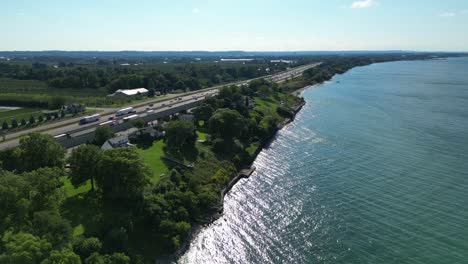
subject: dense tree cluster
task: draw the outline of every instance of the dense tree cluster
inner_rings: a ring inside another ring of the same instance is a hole
[[[63,207],[67,200],[64,195],[63,176],[67,174],[64,169],[65,157],[65,150],[53,140],[51,136],[34,133],[20,140],[20,146],[15,149],[2,152],[0,156],[2,167],[0,171],[0,263],[130,263],[129,257],[123,253],[124,249],[117,247],[113,247],[119,237],[113,239],[110,235],[98,237],[73,236],[72,219],[64,217]],[[96,177],[97,189],[96,201],[117,197],[122,200],[143,198],[143,189],[146,184],[144,180],[147,170],[134,149],[120,149],[103,152],[90,146],[83,146],[76,150],[69,161],[72,165],[69,176],[74,184],[78,185],[83,184],[84,177]]]
[[[276,65],[264,62],[259,64],[237,64],[221,66],[213,63],[193,64],[185,64],[167,69],[157,64],[149,64],[144,67],[128,67],[106,63],[103,60],[77,66],[72,63],[60,63],[54,67],[50,64],[35,62],[31,64],[0,63],[0,77],[5,77],[22,80],[38,80],[47,82],[50,88],[68,88],[85,89],[83,88],[95,89],[103,87],[107,88],[108,92],[113,92],[119,89],[129,89],[141,87],[147,87],[163,93],[173,90],[194,90],[226,82],[229,82],[240,79],[248,79],[265,75],[275,70],[284,70],[284,64]]]

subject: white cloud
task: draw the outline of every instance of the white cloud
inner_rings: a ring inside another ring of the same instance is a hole
[[[452,12],[443,12],[445,13],[440,13],[439,16],[442,17],[455,17],[456,15],[456,13]]]
[[[196,13],[194,14],[199,13],[200,13],[200,9],[196,7],[192,9],[192,13]]]
[[[464,15],[468,15],[468,9],[464,9],[466,10],[462,10],[461,9],[460,14]]]
[[[351,8],[355,9],[366,8],[370,7],[375,4],[375,1],[373,0],[362,0],[360,1],[356,1],[351,4]]]

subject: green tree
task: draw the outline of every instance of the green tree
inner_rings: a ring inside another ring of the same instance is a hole
[[[26,126],[26,124],[27,124],[25,119],[23,117],[21,121],[21,126]]]
[[[102,243],[101,242],[98,238],[94,237],[89,237],[91,238],[86,238],[78,240],[73,246],[74,251],[79,255],[80,255],[82,259],[86,259],[91,256],[95,253],[99,253],[102,247]]]
[[[84,263],[87,264],[106,264],[106,261],[105,256],[101,256],[99,253],[95,252],[85,259]]]
[[[33,133],[21,138],[19,143],[19,147],[22,167],[17,169],[24,171],[29,171],[37,169],[43,167],[63,167],[64,163],[64,157],[66,150],[58,143],[54,140],[52,136],[46,134],[34,133]]]
[[[57,250],[53,250],[51,251],[49,256],[45,260],[40,263],[42,264],[81,264],[81,260],[79,256],[72,251],[72,250],[68,248],[63,248],[65,249]]]
[[[95,132],[94,143],[99,146],[100,146],[106,142],[109,139],[113,137],[114,137],[115,133],[113,129],[107,126],[100,126],[96,128]]]
[[[18,123],[16,119],[12,119],[11,126],[13,128],[17,128],[18,127]]]
[[[108,150],[103,152],[103,155],[99,163],[99,177],[97,177],[96,182],[103,194],[104,198],[109,199],[114,199],[131,200],[142,196],[143,190],[147,182],[146,178],[150,173],[150,171],[137,151],[136,148],[131,147],[127,148],[120,148]]]
[[[42,123],[44,120],[43,116],[41,114],[38,119],[38,121]]]
[[[195,132],[195,128],[193,124],[189,122],[180,120],[176,120],[168,123],[165,128],[166,133],[165,138],[166,144],[168,147],[170,149],[178,151],[186,147],[193,147],[195,143],[197,137]]]
[[[4,121],[2,125],[2,129],[5,130],[7,130],[9,127],[8,123],[5,121]]]
[[[15,234],[11,231],[7,231],[2,238],[3,245],[5,250],[0,259],[4,261],[1,263],[40,263],[48,254],[51,248],[51,244],[45,239],[40,238],[29,233],[20,232]]]
[[[154,97],[155,95],[155,89],[154,88],[150,88],[149,87],[147,96],[150,97]]]
[[[51,98],[48,104],[49,109],[53,110],[57,109],[61,109],[65,104],[66,100],[64,97],[59,96],[55,96]]]
[[[215,112],[209,120],[209,126],[210,132],[214,135],[227,141],[232,141],[235,137],[239,137],[243,133],[246,123],[243,116],[238,112],[239,111],[223,108],[215,111]]]
[[[5,171],[0,171],[0,235],[7,229],[10,228],[20,229],[27,221],[31,206],[31,202],[28,198],[31,188],[30,184],[25,178],[20,175]]]
[[[155,83],[151,77],[148,81],[148,86],[147,84],[148,89],[153,89],[153,91],[156,87]]]
[[[106,263],[119,264],[130,264],[131,262],[130,257],[129,257],[123,253],[114,253],[114,254],[106,256]]]
[[[35,119],[34,116],[31,115],[29,120],[29,124],[32,125],[35,123]]]
[[[34,234],[46,239],[52,243],[56,247],[60,247],[66,245],[71,240],[72,234],[72,228],[69,222],[65,219],[60,216],[58,212],[54,211],[40,211],[34,213],[32,224]]]
[[[258,92],[264,97],[268,97],[271,93],[271,92],[270,88],[266,85],[263,85],[258,88]]]
[[[199,121],[204,121],[206,124],[212,115],[214,111],[214,109],[211,105],[207,104],[201,104],[200,106],[196,108],[193,112],[196,123],[198,124]]]
[[[86,183],[87,179],[91,181],[91,187],[94,191],[94,184],[95,180],[99,173],[98,166],[100,160],[102,156],[102,152],[99,147],[92,145],[83,145],[73,149],[73,150],[68,161],[70,165],[70,172],[69,176],[72,184],[76,187],[80,186]]]

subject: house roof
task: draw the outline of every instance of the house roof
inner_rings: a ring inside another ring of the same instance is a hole
[[[138,88],[134,89],[120,89],[115,92],[116,93],[122,93],[129,96],[137,95],[139,93],[141,94],[148,93],[148,90],[145,88]]]
[[[102,146],[101,149],[105,150],[113,148],[128,146],[129,146],[129,141],[127,136],[119,136],[107,140]]]

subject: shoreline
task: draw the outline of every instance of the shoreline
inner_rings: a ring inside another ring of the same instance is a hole
[[[163,258],[158,259],[155,263],[180,263],[181,258],[188,250],[194,238],[197,237],[204,227],[208,227],[222,216],[223,203],[222,202],[216,213],[210,216],[204,224],[194,224],[191,229],[187,237],[184,241],[179,249],[174,253]],[[254,156],[253,160],[250,165],[251,168],[259,153],[273,142],[276,137],[278,132],[285,126],[290,123],[293,122],[297,114],[306,103],[303,99],[299,104],[292,109],[292,117],[286,119],[282,122],[278,124],[278,130],[272,135],[270,139],[260,146]],[[291,92],[291,94],[297,97],[302,98],[301,94],[307,89],[316,88],[333,79],[337,75],[345,74],[347,72],[358,67],[363,67],[378,63],[383,63],[394,62],[392,61],[388,61],[384,62],[376,62],[365,65],[354,66],[342,72],[335,72],[330,78],[318,83],[307,85]],[[240,170],[235,177],[230,182],[234,182],[227,191],[226,187],[221,190],[220,197],[221,201],[224,201],[224,197],[240,179],[233,180],[239,176]],[[412,61],[411,59],[406,61]]]
[[[291,118],[287,118],[278,124],[278,130],[273,134],[269,140],[259,147],[254,156],[253,160],[248,167],[240,170],[221,191],[220,196],[220,204],[217,210],[217,212],[210,216],[204,224],[197,224],[193,226],[184,242],[178,250],[171,256],[168,259],[156,261],[156,263],[179,263],[181,258],[190,248],[192,242],[204,228],[208,227],[222,217],[224,208],[224,198],[241,179],[247,179],[255,172],[256,168],[253,164],[255,161],[259,153],[270,145],[276,137],[278,132],[287,125],[294,121],[296,116],[306,103],[303,99],[301,102],[292,109],[293,114]],[[291,93],[295,96],[299,97],[302,92],[310,88],[315,88],[322,84],[321,82],[320,84],[308,85]]]

